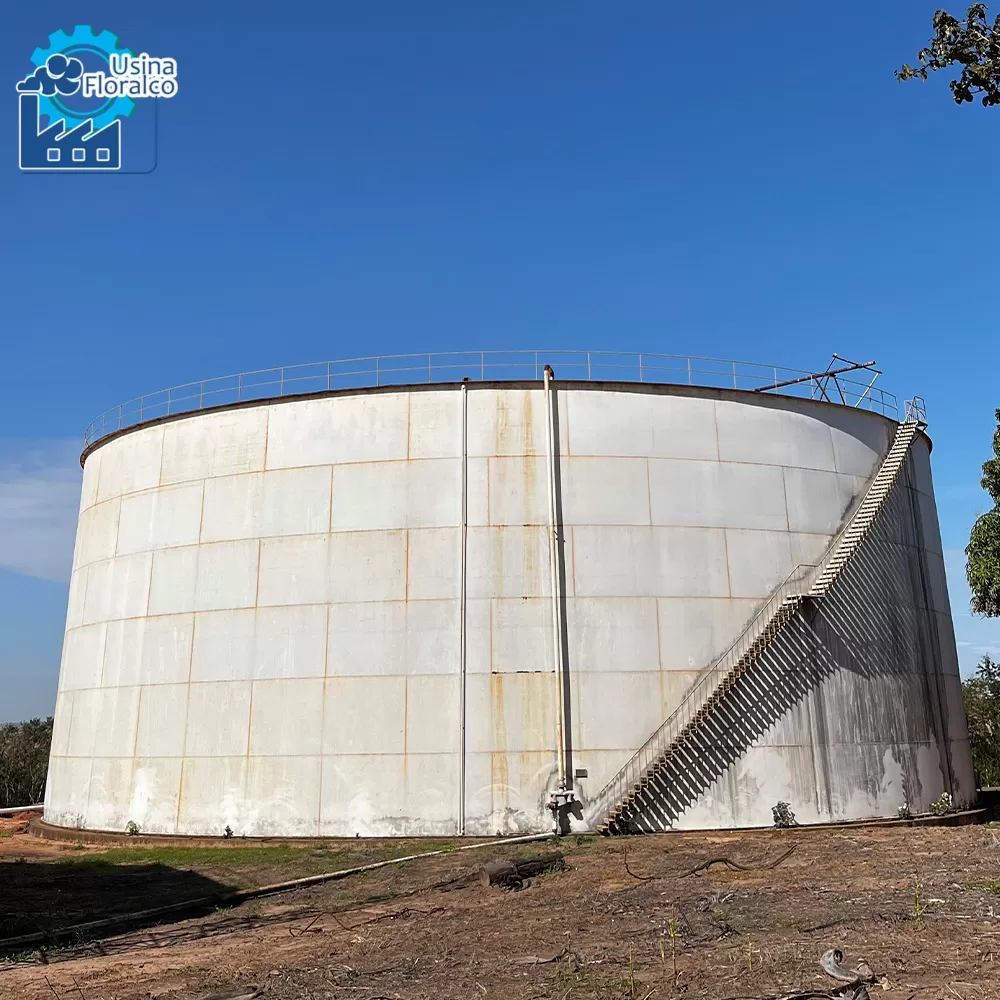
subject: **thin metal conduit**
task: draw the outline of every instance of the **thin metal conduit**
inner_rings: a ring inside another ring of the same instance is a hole
[[[565,695],[563,681],[562,634],[561,621],[561,596],[559,590],[558,555],[558,529],[556,519],[556,498],[554,440],[555,433],[554,426],[553,371],[549,365],[544,366],[544,386],[546,405],[546,445],[548,501],[550,581],[552,608],[553,651],[558,699],[557,738],[559,781],[559,789],[564,790],[571,786],[566,774],[565,733]]]
[[[461,387],[461,451],[462,455],[461,486],[460,614],[459,651],[460,681],[460,748],[459,835],[464,836],[466,832],[466,752],[467,738],[466,729],[467,675],[467,633],[466,629],[467,589],[468,470],[468,402],[467,385],[464,381]]]

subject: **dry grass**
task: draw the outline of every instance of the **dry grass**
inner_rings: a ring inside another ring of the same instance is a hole
[[[51,998],[53,993],[92,1000],[200,997],[214,989],[252,982],[266,988],[266,998],[517,998],[521,1000],[663,1000],[669,998],[765,997],[800,990],[828,990],[837,985],[820,971],[817,959],[827,947],[841,947],[849,964],[864,958],[891,988],[886,998],[1000,998],[1000,833],[989,828],[792,831],[562,841],[570,870],[539,877],[520,893],[481,889],[473,876],[485,856],[451,854],[245,905],[197,919],[132,933],[49,955],[49,966],[19,965],[0,971],[0,997]],[[218,859],[195,854],[169,859],[203,875],[218,871]],[[698,874],[688,874],[702,862],[723,855],[751,870],[743,871],[718,864]],[[773,869],[763,868],[794,844],[796,850]],[[44,865],[68,874],[74,865]]]

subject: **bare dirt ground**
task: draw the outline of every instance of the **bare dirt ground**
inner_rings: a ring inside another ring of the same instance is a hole
[[[272,999],[516,998],[520,1000],[663,1000],[667,998],[759,998],[838,986],[819,969],[818,958],[828,947],[842,948],[848,966],[863,958],[885,982],[870,989],[872,997],[903,1000],[1000,998],[1000,831],[985,827],[763,831],[612,839],[567,837],[556,844],[445,854],[167,924],[46,952],[17,955],[0,966],[0,998],[95,1000],[196,999],[228,988],[253,986]],[[8,922],[39,920],[32,907],[58,913],[63,898],[74,913],[94,913],[165,902],[204,885],[252,884],[355,863],[357,858],[408,854],[420,842],[337,842],[300,848],[199,848],[168,850],[111,851],[45,843],[18,833],[0,838],[0,901]],[[563,850],[568,869],[535,877],[521,892],[482,887],[476,878],[480,864],[499,855],[526,856],[554,849]],[[718,863],[692,875],[694,868],[723,856],[749,871]]]

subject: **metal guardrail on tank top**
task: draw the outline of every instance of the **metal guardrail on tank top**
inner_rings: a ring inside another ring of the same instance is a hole
[[[662,354],[591,351],[553,350],[439,353],[368,357],[258,370],[188,383],[140,396],[105,411],[92,422],[85,432],[85,449],[113,433],[160,419],[248,402],[344,390],[416,384],[492,381],[541,381],[546,364],[551,366],[560,381],[636,382],[769,392],[813,399],[869,410],[897,419],[897,397],[875,386],[880,373],[873,362],[844,364],[837,354],[826,371],[816,372],[758,363]],[[861,373],[865,382],[844,377],[852,372]]]

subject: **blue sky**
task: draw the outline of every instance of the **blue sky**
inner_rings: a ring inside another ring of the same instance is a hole
[[[585,347],[730,357],[807,368],[824,367],[831,353],[879,361],[888,390],[927,398],[939,504],[963,663],[1000,646],[1000,625],[968,617],[961,556],[970,523],[988,504],[978,485],[980,463],[988,456],[1000,355],[995,304],[998,200],[992,165],[1000,161],[1000,111],[952,104],[945,80],[899,85],[891,73],[927,40],[935,3],[846,0],[838,5],[779,1],[765,4],[564,3],[355,2],[222,5],[40,2],[7,10],[0,59],[9,87],[0,120],[0,273],[4,276],[3,385],[0,404],[0,720],[50,712],[54,697],[79,473],[74,460],[86,422],[109,405],[161,386],[247,369],[352,355],[432,350]],[[178,59],[180,92],[160,109],[159,168],[149,176],[23,176],[16,170],[16,84],[51,31],[78,23],[111,28],[129,48]]]

